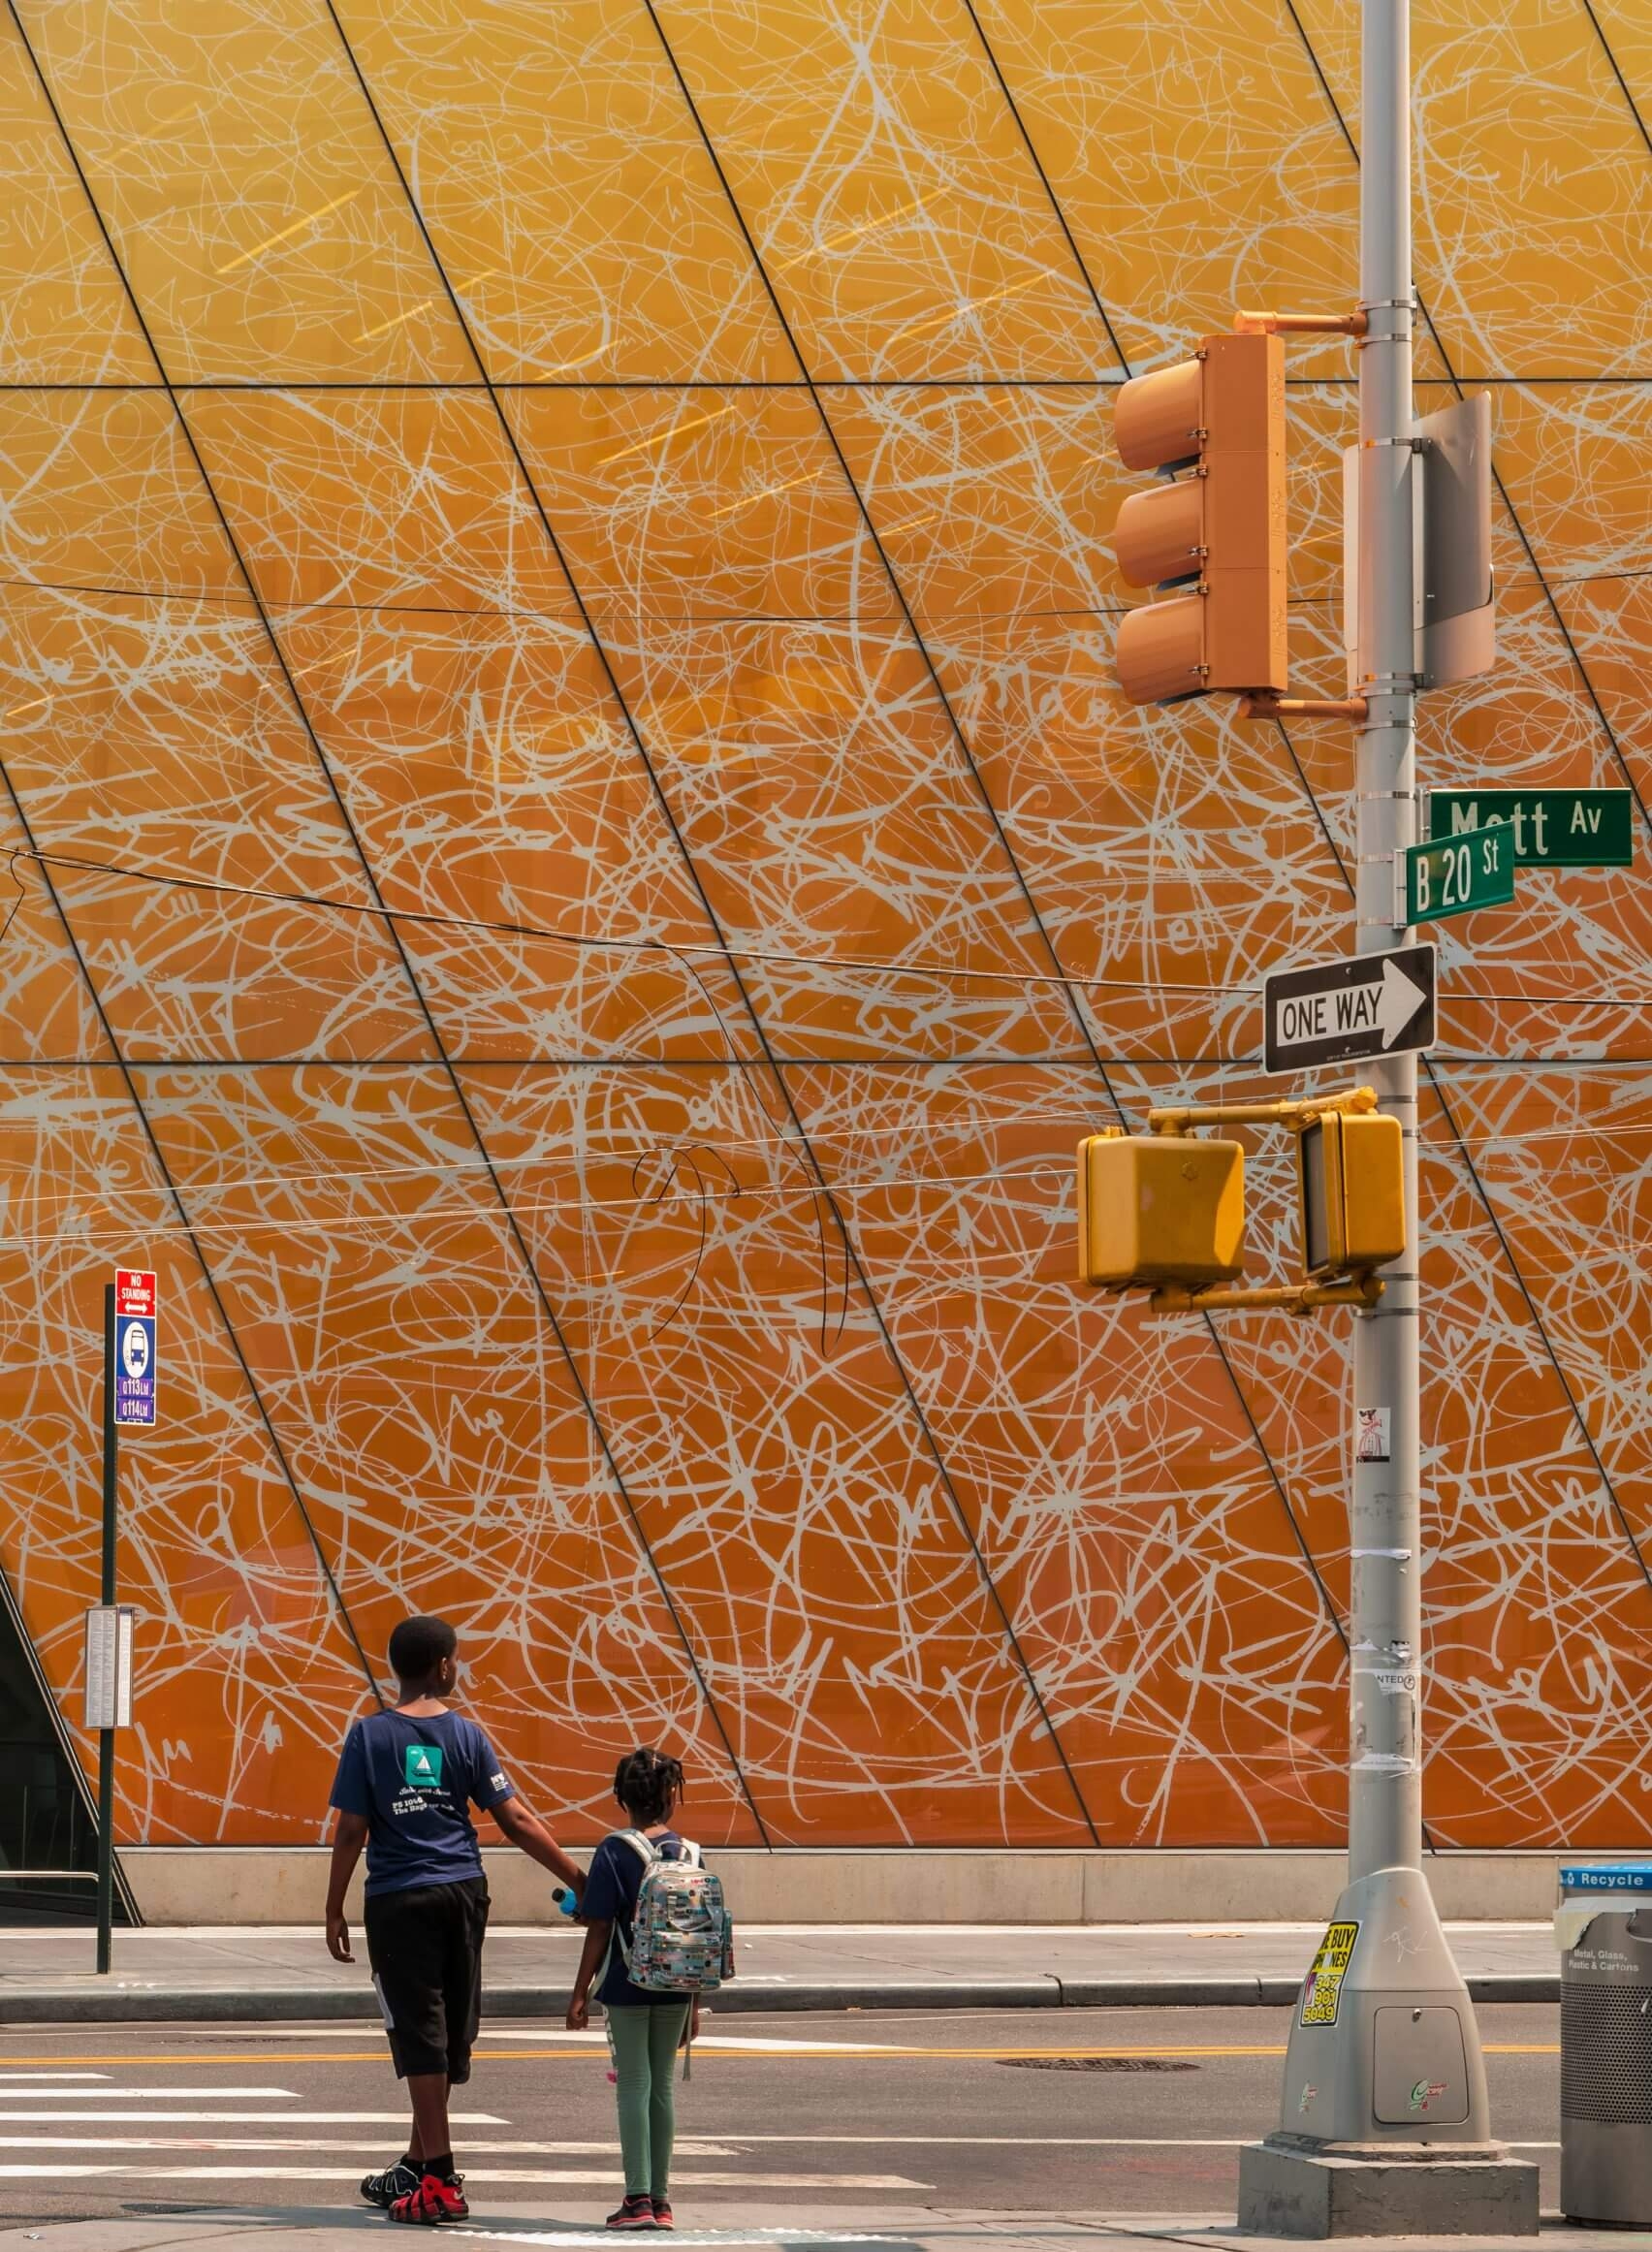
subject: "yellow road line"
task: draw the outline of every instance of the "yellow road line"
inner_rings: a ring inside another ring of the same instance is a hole
[[[1079,2047],[1063,2045],[941,2046],[843,2046],[828,2049],[809,2047],[803,2035],[795,2056],[810,2062],[906,2060],[999,2060],[1047,2056],[1085,2058],[1282,2058],[1287,2053],[1284,2045],[1116,2045]],[[384,2061],[388,2050],[378,2046],[365,2051],[251,2050],[229,2053],[177,2050],[156,2053],[58,2051],[44,2055],[0,2053],[0,2067],[60,2066],[68,2062],[89,2065],[258,2065]],[[507,2061],[588,2062],[603,2057],[603,2050],[587,2044],[577,2048],[477,2048],[477,2063]],[[1559,2043],[1483,2044],[1483,2053],[1490,2055],[1559,2055]],[[784,2057],[783,2049],[730,2046],[702,2054],[748,2059]]]

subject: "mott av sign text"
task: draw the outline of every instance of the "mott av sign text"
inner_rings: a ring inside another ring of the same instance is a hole
[[[1511,830],[1515,867],[1627,867],[1633,865],[1634,799],[1631,789],[1579,790],[1434,789],[1428,793],[1428,839],[1435,843],[1486,827],[1506,825]]]

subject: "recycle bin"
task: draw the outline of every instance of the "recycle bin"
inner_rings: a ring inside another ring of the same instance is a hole
[[[1554,1933],[1562,1954],[1561,2208],[1570,2219],[1622,2226],[1652,2226],[1652,1861],[1563,1866]]]

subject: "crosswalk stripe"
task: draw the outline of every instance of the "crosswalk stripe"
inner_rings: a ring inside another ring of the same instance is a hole
[[[28,2148],[89,2152],[111,2150],[142,2151],[189,2150],[204,2152],[334,2152],[383,2153],[386,2138],[351,2140],[167,2136],[100,2137],[29,2137]],[[573,2157],[620,2156],[619,2141],[543,2141],[490,2139],[486,2143],[466,2145],[468,2149],[488,2154]],[[691,2139],[679,2139],[675,2146],[678,2159],[738,2159],[746,2155],[741,2149]]]
[[[901,2246],[901,2252],[909,2252],[910,2239],[869,2233],[778,2226],[694,2231],[675,2230],[676,2245],[729,2247],[751,2244],[791,2246],[800,2243],[818,2243],[831,2246],[854,2244]],[[590,2252],[590,2248],[613,2246],[613,2232],[493,2230],[445,2223],[444,2236],[502,2241],[515,2245],[549,2245],[580,2252]]]
[[[79,2109],[58,2111],[16,2112],[0,2109],[0,2125],[71,2124],[83,2122],[133,2127],[185,2124],[252,2125],[388,2125],[406,2131],[408,2116],[406,2109],[375,2111],[303,2111],[253,2112],[158,2109],[137,2112],[127,2109],[111,2111]],[[511,2122],[492,2113],[452,2112],[449,2119],[456,2126],[507,2125]]]
[[[106,2083],[88,2087],[24,2087],[8,2085],[0,2089],[0,2100],[41,2102],[50,2101],[207,2100],[302,2100],[299,2092],[276,2086],[176,2086],[158,2084],[143,2086],[114,2086]]]
[[[793,2189],[816,2195],[827,2190],[890,2191],[925,2191],[934,2185],[898,2175],[807,2174],[683,2172],[673,2169],[673,2190],[701,2188]],[[210,2166],[128,2167],[115,2164],[37,2165],[22,2163],[2,2163],[0,2178],[31,2178],[117,2174],[129,2180],[245,2178],[245,2168]],[[535,2171],[465,2167],[462,2171],[466,2184],[498,2183],[612,2189],[618,2181],[618,2169]],[[354,2182],[359,2178],[354,2169],[323,2168],[281,2168],[278,2174],[281,2181]]]

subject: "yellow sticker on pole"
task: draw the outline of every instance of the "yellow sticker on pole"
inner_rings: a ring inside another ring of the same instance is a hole
[[[1303,2027],[1336,2024],[1341,1986],[1350,1964],[1360,1926],[1356,1920],[1329,1924],[1304,1984],[1300,2022]]]

